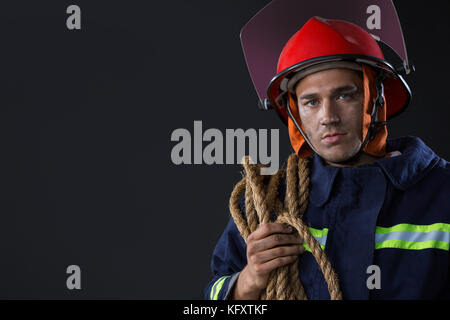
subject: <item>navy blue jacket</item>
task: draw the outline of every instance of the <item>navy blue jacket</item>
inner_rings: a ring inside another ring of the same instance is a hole
[[[311,166],[310,191],[309,204],[303,219],[325,251],[338,276],[344,299],[450,299],[450,163],[439,157],[417,137],[408,136],[387,141],[387,152],[400,151],[402,155],[378,160],[372,164],[349,168],[343,168],[327,165],[318,155],[314,155]],[[214,250],[211,265],[214,279],[205,287],[205,298],[210,299],[227,299],[239,273],[246,265],[246,245],[231,218]],[[312,254],[307,251],[299,257],[299,275],[309,299],[330,299],[324,278]],[[373,284],[373,276],[377,266],[379,271],[379,288],[368,285],[368,281]],[[285,186],[281,185],[280,196],[284,197]],[[241,198],[241,211],[245,212],[244,199]]]

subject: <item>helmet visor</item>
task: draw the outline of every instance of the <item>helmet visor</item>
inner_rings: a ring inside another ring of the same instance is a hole
[[[275,75],[279,56],[284,46],[291,36],[296,32],[313,16],[319,16],[326,18],[344,20],[356,24],[371,34],[380,44],[386,59],[396,67],[400,64],[409,67],[407,52],[399,19],[394,5],[391,0],[317,0],[313,1],[295,0],[274,0],[261,10],[242,28],[240,36],[246,62],[250,75],[259,98],[262,102],[266,97],[266,91],[269,83]]]

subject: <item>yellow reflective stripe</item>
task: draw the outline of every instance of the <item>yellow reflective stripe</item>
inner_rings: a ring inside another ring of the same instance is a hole
[[[437,249],[445,250],[449,251],[450,243],[450,224],[444,223],[436,223],[428,225],[418,225],[404,223],[389,227],[375,227],[375,249],[381,249],[390,248],[412,250]]]
[[[447,241],[450,236],[445,233],[450,233],[450,224],[442,223],[433,223],[435,224],[427,225],[400,224],[390,227],[382,227],[376,226],[376,238],[375,249],[392,248],[415,250],[430,249],[440,249],[450,251],[450,243]],[[322,250],[325,250],[326,239],[329,231],[327,228],[320,229],[308,228],[311,233],[321,245]],[[311,252],[311,250],[307,244],[303,242],[303,245],[306,251]],[[407,241],[410,240],[416,240],[427,240],[425,241]],[[417,234],[410,234],[412,232]],[[422,235],[416,233],[423,233]]]
[[[215,289],[217,285],[225,276],[220,277],[218,280],[216,280],[211,288],[210,295],[210,300],[213,300],[214,292],[215,294]]]
[[[303,245],[306,251],[310,252],[312,253],[311,249],[309,247],[306,243],[303,243]],[[325,247],[326,246],[322,245],[320,246],[323,251],[325,248]]]
[[[328,229],[326,228],[321,229],[317,229],[309,227],[310,228],[308,228],[311,233],[314,237],[322,237],[323,235],[327,235],[328,233]]]
[[[423,225],[401,224],[395,225],[391,227],[376,227],[375,242],[375,249],[393,248],[402,249],[413,250],[434,249],[449,250],[450,244],[450,224],[442,223],[436,223],[429,225]]]
[[[211,300],[218,300],[218,296],[221,290],[226,279],[230,277],[231,276],[224,276],[220,278],[216,281],[211,291],[211,296],[212,296]]]
[[[219,283],[218,284],[216,290],[216,292],[213,298],[213,300],[218,300],[218,296],[220,292],[225,281],[228,277],[226,277]]]
[[[324,251],[325,247],[326,238],[328,234],[328,229],[326,228],[321,229],[317,229],[309,227],[310,228],[308,228],[312,236],[319,242],[320,246]],[[308,245],[304,242],[303,245],[306,251],[311,252],[312,252]]]
[[[434,223],[436,224],[426,225],[420,225],[404,224],[400,224],[390,227],[376,227],[376,233],[384,233],[382,234],[398,231],[422,232],[439,231],[450,232],[450,224],[442,223]]]

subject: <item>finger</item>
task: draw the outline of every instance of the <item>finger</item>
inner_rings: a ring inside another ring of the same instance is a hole
[[[268,273],[278,268],[283,266],[288,265],[294,262],[298,259],[298,255],[294,255],[296,256],[286,256],[277,258],[269,261],[261,265],[259,269],[264,273]]]
[[[249,235],[248,239],[252,241],[259,240],[265,238],[270,235],[276,233],[289,233],[293,232],[293,228],[284,224],[274,223],[266,223],[257,228],[253,233]]]
[[[283,234],[279,233],[275,234],[269,236],[265,238],[254,242],[252,246],[253,246],[253,252],[258,252],[270,249],[278,246],[289,245],[296,245],[301,244],[305,241],[297,234]]]
[[[253,262],[260,264],[263,264],[271,260],[273,260],[281,257],[292,256],[296,256],[304,252],[304,247],[301,245],[295,245],[291,246],[284,246],[278,247],[264,251],[260,252],[261,253],[256,254]]]

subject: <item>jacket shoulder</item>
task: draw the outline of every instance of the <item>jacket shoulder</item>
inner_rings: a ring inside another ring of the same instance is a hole
[[[450,162],[440,157],[433,169],[434,173],[438,174],[443,175],[442,179],[446,179],[450,177]]]

